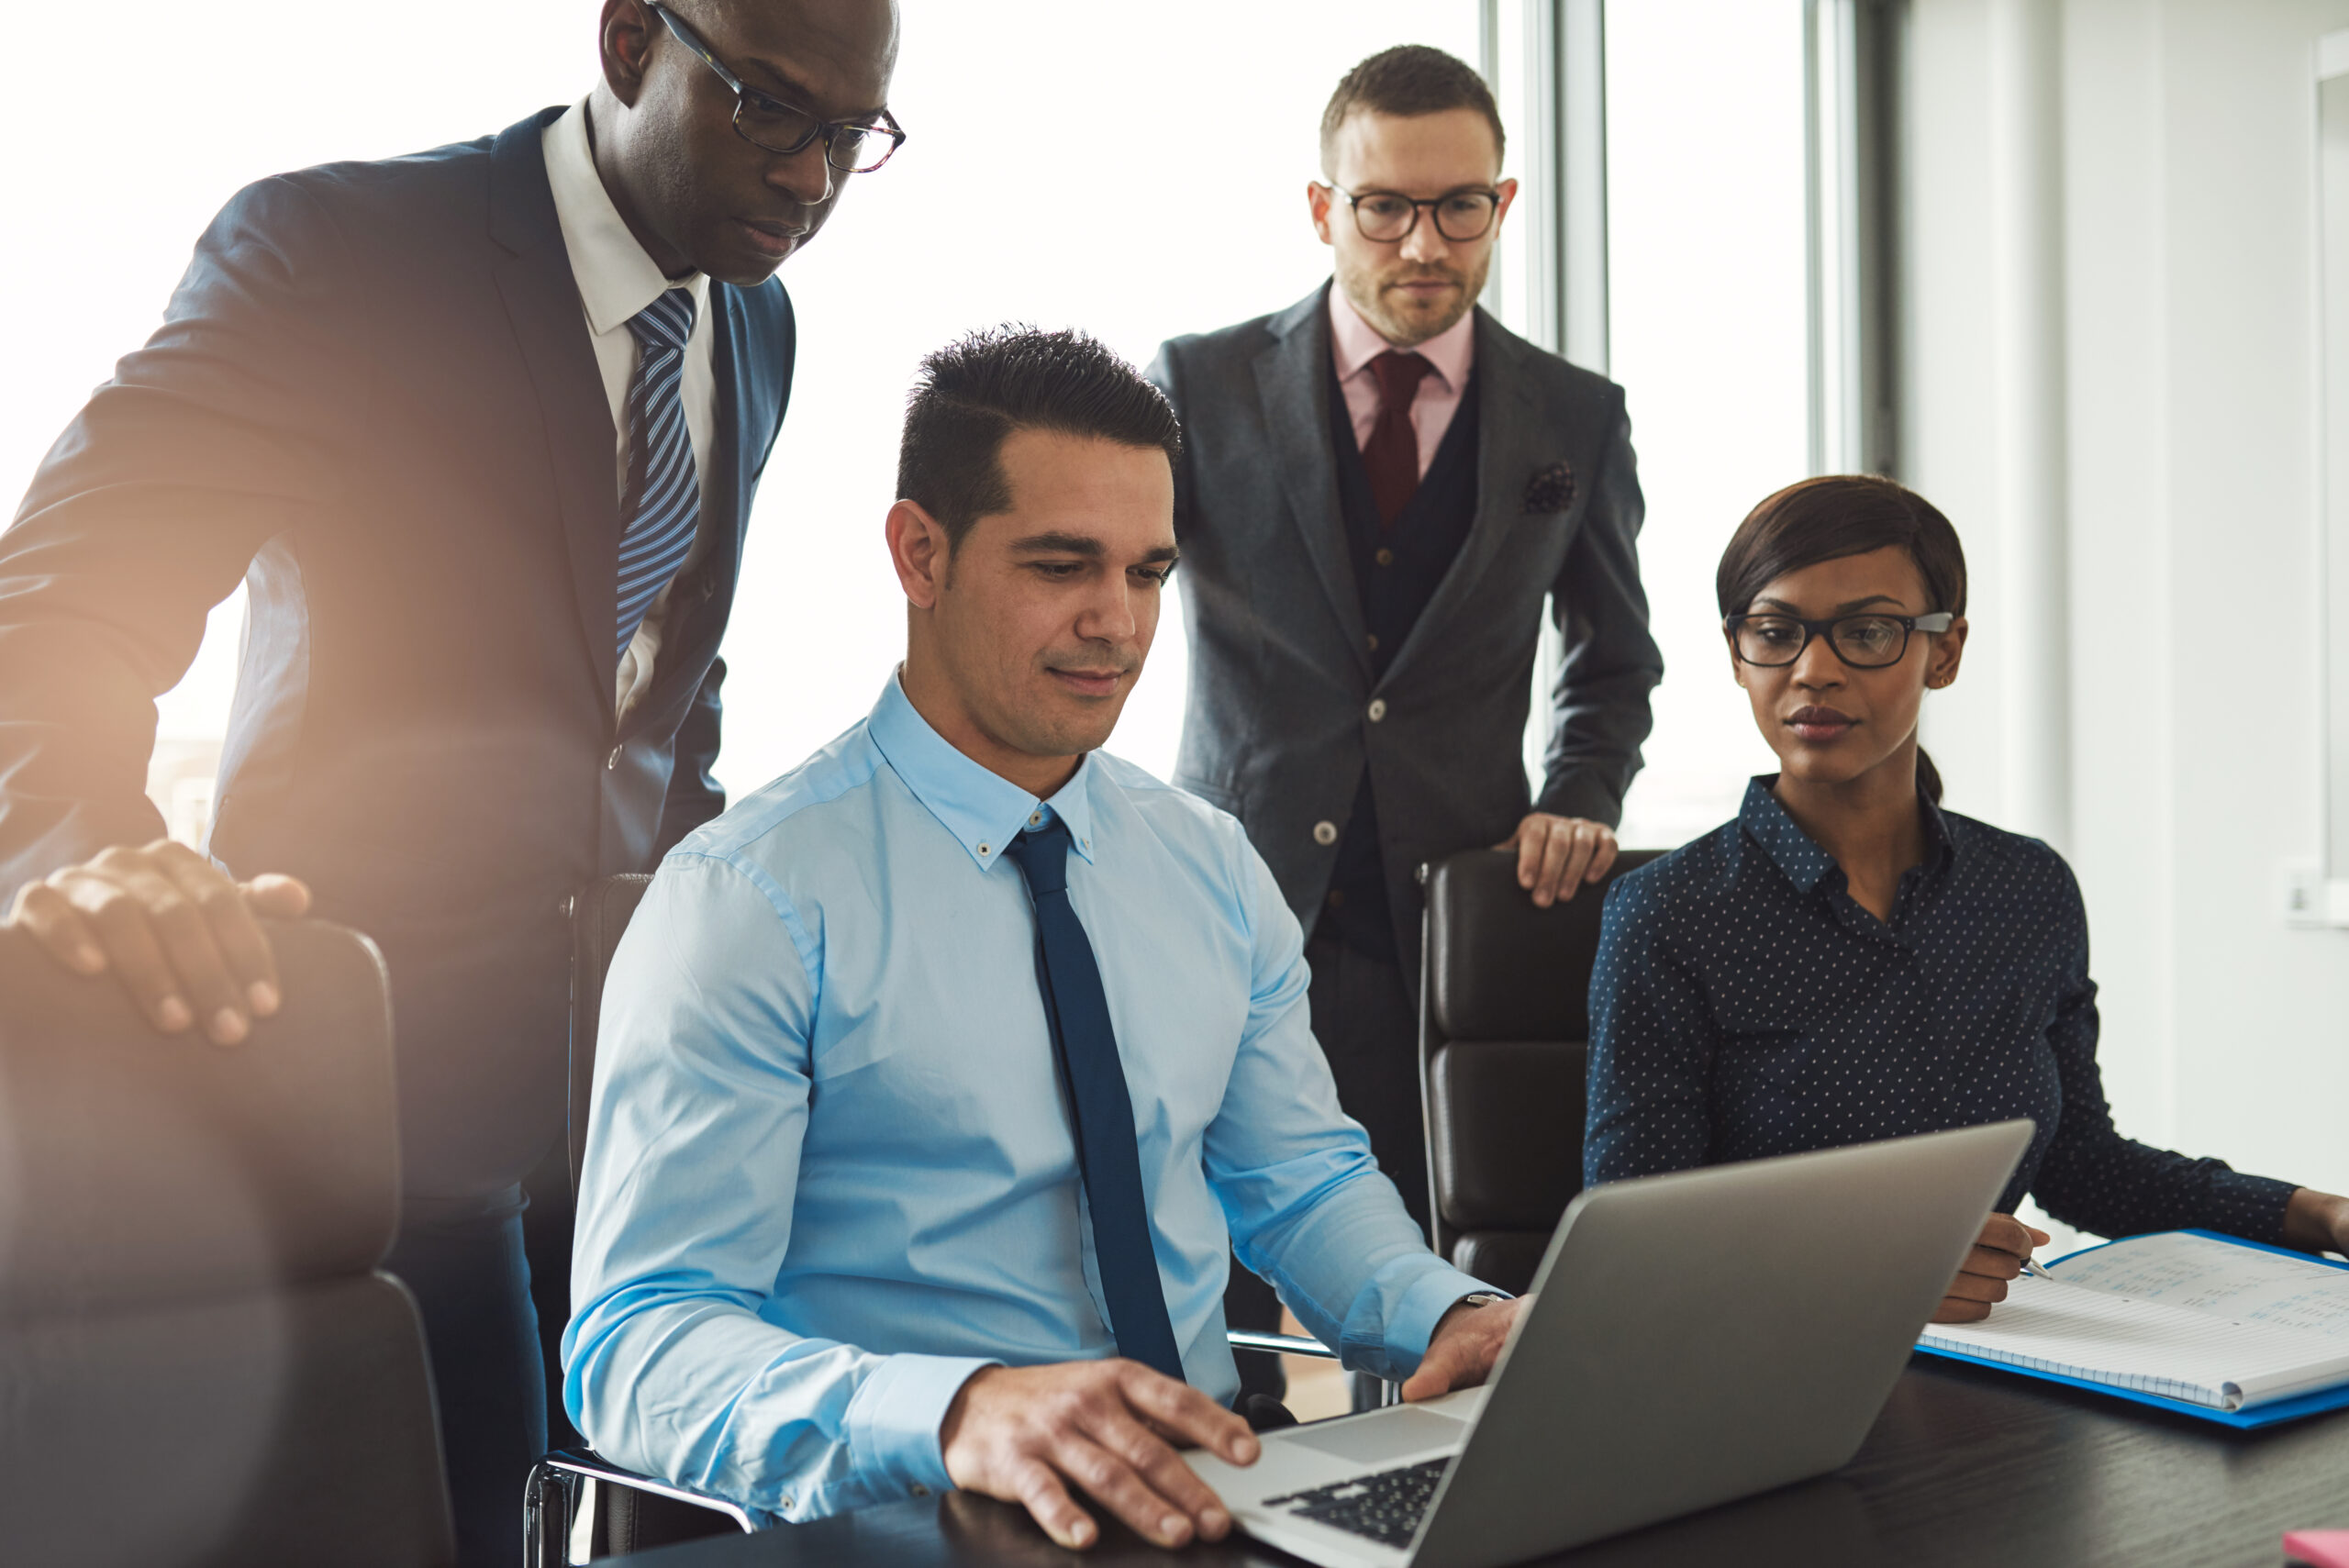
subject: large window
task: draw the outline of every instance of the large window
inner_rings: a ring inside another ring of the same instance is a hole
[[[888,169],[852,186],[828,233],[783,272],[797,307],[800,346],[794,401],[754,514],[732,631],[723,781],[738,794],[793,765],[865,711],[903,646],[903,607],[881,541],[903,396],[920,354],[963,330],[1006,319],[1084,327],[1140,361],[1163,339],[1280,309],[1328,274],[1327,257],[1304,216],[1322,103],[1347,65],[1394,41],[1423,41],[1476,59],[1475,0],[1359,0],[1308,6],[1206,0],[1173,8],[1029,0],[1015,7],[907,0],[894,103],[911,139]],[[269,172],[331,159],[390,155],[496,130],[540,106],[578,97],[595,79],[594,0],[508,0],[467,11],[462,29],[392,28],[375,11],[286,0],[251,0],[228,28],[183,6],[150,0],[108,12],[106,70],[28,69],[0,107],[11,145],[50,150],[18,165],[19,242],[0,252],[9,297],[44,305],[19,313],[0,404],[0,483],[19,496],[42,452],[115,360],[150,332],[197,232],[233,189]],[[198,665],[162,702],[155,794],[195,823],[233,686],[241,595],[217,611]],[[1154,770],[1172,767],[1186,671],[1180,618],[1172,615],[1113,747]],[[166,124],[122,113],[128,82],[187,83]]]
[[[904,604],[882,548],[881,520],[893,496],[897,422],[910,376],[921,354],[968,328],[1006,320],[1084,327],[1140,363],[1168,336],[1227,325],[1286,306],[1329,275],[1329,256],[1306,220],[1305,184],[1317,177],[1319,114],[1341,73],[1358,59],[1397,41],[1424,41],[1476,60],[1476,8],[1472,0],[1264,5],[1261,0],[1199,0],[1179,6],[1103,6],[1098,0],[1025,0],[1017,8],[918,0],[907,6],[905,52],[893,98],[910,138],[899,158],[848,196],[831,231],[785,272],[799,308],[801,352],[793,408],[760,499],[729,645],[728,736],[720,773],[738,794],[793,764],[864,713],[903,648]],[[1153,653],[1110,748],[1160,773],[1173,766],[1186,674],[1183,631],[1171,603]]]
[[[1478,0],[1288,5],[1204,0],[1176,9],[1038,0],[1009,7],[908,0],[895,104],[912,139],[888,169],[853,186],[829,231],[785,270],[802,332],[795,400],[754,516],[732,634],[723,779],[738,794],[791,766],[863,713],[902,646],[903,607],[881,543],[901,400],[920,354],[969,328],[1007,320],[1081,325],[1140,361],[1166,338],[1281,308],[1328,275],[1328,256],[1304,217],[1321,104],[1346,66],[1390,42],[1421,40],[1478,59]],[[1721,664],[1709,585],[1718,550],[1747,506],[1804,467],[1802,86],[1800,0],[1644,0],[1609,7],[1606,21],[1611,373],[1627,385],[1650,511],[1642,548],[1651,604],[1670,671],[1625,828],[1627,842],[1673,844],[1730,815],[1745,775],[1767,761]],[[284,0],[252,0],[230,29],[155,0],[111,12],[106,72],[29,71],[0,107],[15,145],[55,150],[18,169],[22,242],[0,253],[11,297],[48,303],[19,314],[0,410],[0,480],[14,496],[91,385],[151,329],[197,231],[233,189],[267,172],[334,158],[383,156],[486,132],[584,91],[595,74],[591,0],[509,0],[469,13],[463,35],[384,27],[373,13]],[[240,598],[218,609],[197,667],[162,703],[155,790],[187,830],[198,822],[232,687]],[[1180,619],[1173,614],[1112,746],[1153,770],[1172,766],[1186,670]],[[195,83],[167,130],[123,112],[119,82]],[[1522,327],[1526,303],[1505,252],[1491,306]],[[1512,123],[1511,173],[1533,163],[1528,127]],[[1512,225],[1533,222],[1541,197],[1531,190]],[[1505,89],[1521,80],[1522,61],[1502,60]]]
[[[1748,775],[1775,769],[1726,662],[1713,587],[1714,569],[1731,531],[1757,500],[1808,472],[1803,11],[1798,0],[1641,0],[1607,7],[1608,179],[1611,374],[1626,387],[1649,516],[1641,541],[1643,578],[1668,676],[1654,696],[1655,728],[1627,806],[1623,841],[1645,847],[1674,846],[1733,817]]]

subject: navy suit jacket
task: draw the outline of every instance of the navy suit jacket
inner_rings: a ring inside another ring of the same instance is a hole
[[[19,885],[110,844],[156,839],[162,826],[142,793],[159,695],[178,681],[199,647],[208,608],[246,581],[250,603],[209,850],[237,875],[286,872],[310,883],[318,915],[360,928],[382,944],[393,975],[408,1191],[460,1196],[516,1181],[561,1134],[567,1043],[567,894],[597,875],[653,868],[669,845],[718,812],[719,644],[732,602],[748,508],[787,402],[794,356],[793,313],[780,284],[710,287],[718,434],[704,510],[715,547],[675,587],[653,687],[620,728],[614,717],[617,553],[616,433],[553,206],[540,142],[551,108],[495,137],[384,162],[335,164],[267,179],[236,195],[207,229],[154,338],[123,361],[50,451],[0,546],[0,907]]]

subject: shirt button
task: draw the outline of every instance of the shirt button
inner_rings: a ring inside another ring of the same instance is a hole
[[[1387,712],[1387,706],[1384,699],[1374,698],[1367,706],[1366,715],[1371,723],[1382,722]]]
[[[618,763],[621,759],[623,748],[616,746],[609,754],[607,761],[607,771],[616,770]]]
[[[1392,549],[1382,547],[1376,550],[1374,558],[1376,564],[1382,567],[1388,567],[1394,563],[1395,556]]]
[[[1028,820],[1030,827],[1041,825],[1041,812],[1031,814]]]
[[[912,1484],[909,1489],[912,1496],[916,1497],[926,1497],[930,1495],[930,1489],[924,1484],[917,1482]]]
[[[1339,836],[1339,830],[1333,821],[1322,820],[1315,824],[1312,829],[1312,835],[1317,844],[1327,846],[1335,843]]]
[[[780,1510],[786,1513],[790,1511],[795,1506],[795,1500],[793,1495],[786,1493],[779,1497]]]
[[[989,844],[982,842],[976,846],[977,851],[980,855],[984,856],[991,852]]]

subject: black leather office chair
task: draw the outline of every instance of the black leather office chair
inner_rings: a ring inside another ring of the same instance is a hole
[[[1526,1289],[1565,1205],[1580,1188],[1588,1035],[1587,997],[1607,884],[1586,887],[1571,900],[1538,909],[1517,883],[1514,852],[1480,850],[1455,854],[1422,869],[1426,894],[1421,991],[1420,1062],[1435,1249],[1463,1270],[1513,1293]],[[1659,851],[1620,853],[1608,880],[1657,857]]]
[[[548,1568],[756,1528],[746,1511],[731,1502],[614,1466],[586,1449],[551,1451],[534,1470],[525,1499],[526,1568]],[[585,1145],[600,1010],[606,973],[620,939],[651,880],[648,873],[622,873],[593,882],[572,898],[573,958],[566,1152],[571,1195],[575,1197]],[[542,1315],[542,1332],[558,1336],[563,1324]]]
[[[541,1568],[754,1528],[746,1512],[729,1501],[612,1466],[587,1450],[552,1451],[536,1467],[526,1499],[527,1568]],[[573,1194],[582,1170],[593,1085],[597,1029],[606,975],[614,952],[651,879],[644,873],[623,873],[598,880],[574,895],[571,907],[573,944],[568,1139],[568,1158]],[[1331,1358],[1334,1353],[1309,1338],[1231,1330],[1228,1339],[1235,1351]]]
[[[158,1035],[113,983],[69,975],[21,934],[0,930],[0,1559],[47,1567],[314,1562],[439,1568],[454,1562],[453,1536],[422,1328],[406,1289],[376,1269],[397,1229],[397,1144],[391,1024],[383,962],[365,938],[328,925],[273,927],[285,1003],[239,1048]]]

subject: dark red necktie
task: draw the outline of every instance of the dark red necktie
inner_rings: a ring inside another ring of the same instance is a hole
[[[1361,451],[1383,528],[1391,528],[1417,489],[1420,475],[1419,439],[1410,415],[1419,382],[1432,368],[1419,353],[1389,350],[1375,355],[1368,363],[1379,385],[1380,402],[1375,423]]]

